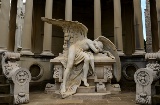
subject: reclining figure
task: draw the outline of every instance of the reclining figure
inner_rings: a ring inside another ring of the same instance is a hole
[[[106,60],[111,60],[116,62],[118,62],[113,65],[114,69],[113,73],[116,80],[119,81],[121,77],[121,68],[120,61],[116,48],[112,42],[108,39],[102,36],[99,37],[93,41],[87,38],[87,34],[88,30],[86,26],[76,21],[67,21],[59,19],[59,20],[54,19],[50,19],[42,17],[42,20],[48,23],[58,26],[62,27],[64,34],[64,38],[63,53],[61,54],[57,57],[52,60],[52,62],[59,62],[63,65],[62,69],[59,68],[54,70],[60,70],[60,73],[59,71],[54,73],[55,76],[57,72],[58,78],[62,78],[58,80],[58,82],[62,82],[60,88],[60,92],[63,98],[76,93],[77,88],[80,86],[82,80],[87,88],[89,85],[87,81],[87,76],[92,75],[92,76],[96,75],[95,70],[94,61],[95,63],[95,56],[99,58],[98,54],[102,55],[101,58]]]

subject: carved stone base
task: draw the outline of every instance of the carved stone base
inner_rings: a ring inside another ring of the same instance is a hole
[[[55,87],[57,86],[54,84],[47,83],[45,88],[45,92],[46,94],[50,94],[55,93],[56,90],[59,90]]]
[[[48,51],[44,51],[40,54],[42,55],[49,56],[54,56],[54,54],[52,52]]]
[[[139,104],[151,104],[151,96],[150,96],[146,94],[142,93],[138,95],[136,95],[136,103]]]
[[[106,88],[104,83],[100,82],[101,83],[97,83],[97,91],[98,93],[102,93],[106,92]]]
[[[23,51],[19,52],[23,55],[33,55],[35,54],[30,51],[27,51],[23,50],[25,51],[21,50]]]
[[[6,49],[8,48],[0,48],[0,53],[2,53],[8,50]]]
[[[131,55],[145,55],[147,53],[143,50],[135,50],[135,52]]]
[[[110,83],[106,84],[106,90],[111,92],[111,94],[119,94],[121,91],[120,85],[118,84],[108,84]]]
[[[120,56],[124,56],[125,55],[122,51],[118,51],[118,55]]]
[[[14,97],[14,102],[15,104],[19,104],[28,103],[29,101],[29,83],[31,79],[31,75],[28,69],[24,68],[21,68],[17,62],[18,61],[20,60],[20,55],[21,54],[17,53],[6,52],[2,54],[2,65],[3,73],[10,82],[10,92]]]

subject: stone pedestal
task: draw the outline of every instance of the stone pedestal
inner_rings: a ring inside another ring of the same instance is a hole
[[[77,93],[96,93],[94,92],[101,93],[108,92],[108,90],[106,88],[106,83],[111,84],[111,80],[113,77],[112,73],[113,67],[112,69],[114,62],[115,64],[115,59],[112,59],[101,53],[97,54],[94,55],[95,72],[96,73],[94,77],[93,75],[88,77],[88,80],[87,80],[90,86],[88,87],[81,87],[81,86],[77,89]],[[64,68],[61,62],[59,61],[62,61],[64,59],[63,56],[60,56],[55,58],[50,61],[54,66],[54,73],[53,77],[55,80],[56,86],[54,87],[60,87],[60,85],[63,79],[63,76]]]
[[[156,90],[155,86],[156,81],[158,81],[160,77],[159,72],[160,74],[160,64],[158,62],[160,58],[160,54],[158,53],[148,53],[145,55],[145,59],[148,61],[148,65],[147,63],[146,68],[141,68],[136,71],[134,75],[134,79],[136,83],[136,103],[139,104],[152,104],[152,100],[154,95],[157,94],[158,94],[158,89],[156,93]]]
[[[29,71],[25,68],[23,68],[19,67],[19,64],[15,61],[19,61],[20,59],[20,55],[19,53],[15,53],[5,52],[2,56],[2,65],[3,73],[9,81],[10,83],[10,89],[11,93],[14,97],[14,104],[19,104],[28,103],[29,101],[29,83],[31,79],[31,75]]]

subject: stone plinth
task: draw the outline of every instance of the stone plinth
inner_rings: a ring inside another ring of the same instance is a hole
[[[80,86],[79,88],[78,86],[77,93],[95,93],[95,86],[83,87],[85,86]]]
[[[106,83],[109,83],[110,85],[110,82],[113,77],[112,73],[113,67],[112,69],[114,62],[115,64],[115,59],[113,59],[109,57],[108,57],[104,54],[100,53],[98,54],[94,54],[94,60],[95,70],[95,74],[94,76],[92,75],[88,77],[88,82],[90,86],[88,87],[80,87],[77,89],[77,93],[93,93],[97,92],[101,93],[106,92],[104,93],[108,92],[106,88]],[[56,86],[54,87],[60,87],[60,85],[63,79],[63,74],[64,68],[61,62],[62,60],[63,62],[64,57],[62,56],[60,56],[55,58],[50,60],[50,61],[54,66],[54,73],[53,77],[55,80]]]
[[[110,92],[106,92],[108,93],[78,93],[74,95],[73,95],[69,98],[74,99],[88,100],[102,99],[109,97]]]

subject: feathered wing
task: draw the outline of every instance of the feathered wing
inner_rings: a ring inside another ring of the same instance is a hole
[[[103,36],[98,37],[96,40],[98,40],[102,42],[103,44],[103,49],[110,52],[115,58],[116,62],[114,65],[114,73],[113,71],[114,77],[115,77],[117,82],[119,82],[121,78],[121,64],[119,56],[115,45],[107,38]]]
[[[43,17],[41,18],[44,22],[48,22],[47,23],[62,27],[64,34],[64,39],[65,37],[64,41],[69,41],[68,44],[70,45],[74,43],[79,40],[82,40],[87,37],[88,28],[84,25],[81,23],[77,21],[67,21],[60,19],[51,19]]]
[[[68,52],[68,48],[73,44],[80,40],[82,40],[86,38],[87,38],[87,34],[88,30],[86,26],[81,23],[77,21],[67,21],[60,19],[51,19],[43,17],[41,19],[45,22],[50,23],[48,24],[52,24],[56,26],[62,27],[64,34],[64,42],[63,49],[63,53],[62,55],[65,59],[60,62],[64,65],[65,68],[66,65]]]

